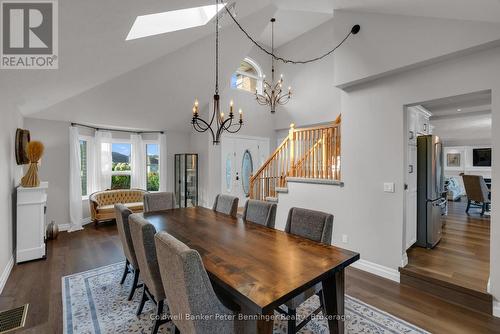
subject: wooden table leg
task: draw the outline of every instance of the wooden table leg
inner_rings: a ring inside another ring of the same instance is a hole
[[[264,314],[263,317],[269,316],[270,320],[268,320],[262,319],[257,321],[257,333],[260,334],[272,334],[273,332],[273,328],[274,322],[272,318],[271,317],[273,314],[273,312],[269,313],[271,314]]]
[[[322,281],[322,287],[326,312],[328,316],[328,322],[329,332],[332,334],[344,334],[344,317],[345,313],[344,308],[345,288],[344,279],[344,270],[341,270],[334,275]]]

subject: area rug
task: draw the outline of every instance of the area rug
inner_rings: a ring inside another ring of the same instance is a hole
[[[140,298],[140,294],[138,290],[132,301],[126,301],[131,281],[129,276],[123,285],[119,285],[124,263],[117,263],[111,265],[72,275],[63,277],[62,282],[64,334],[78,334],[131,333],[150,333],[151,323],[150,317],[153,312],[153,306],[151,302],[147,302],[143,314],[139,317],[135,316],[136,308]],[[350,334],[366,333],[371,334],[404,333],[428,333],[428,332],[352,297],[346,296],[345,302],[346,316],[346,332]],[[328,333],[327,321],[317,316],[303,328],[299,333]],[[308,300],[297,310],[297,314],[302,317],[306,316],[319,305],[319,299],[315,296]],[[274,334],[286,334],[286,320],[274,320]],[[173,325],[167,324],[161,327],[160,333],[165,334],[173,333]]]

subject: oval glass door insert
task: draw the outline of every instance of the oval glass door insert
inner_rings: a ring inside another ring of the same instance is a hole
[[[249,186],[251,174],[253,173],[253,163],[251,154],[249,150],[246,150],[243,155],[242,162],[242,171],[241,175],[243,192],[244,192],[246,196],[248,196],[250,191]]]

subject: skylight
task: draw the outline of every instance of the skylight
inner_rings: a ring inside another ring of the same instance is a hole
[[[196,7],[172,11],[139,16],[136,19],[126,39],[129,40],[155,35],[201,26],[207,24],[216,14],[216,5],[208,5],[206,6]],[[219,4],[219,11],[225,7],[226,3]]]

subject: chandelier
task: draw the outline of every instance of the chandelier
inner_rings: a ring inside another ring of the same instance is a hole
[[[271,113],[275,113],[277,105],[283,105],[287,103],[290,99],[292,94],[291,87],[288,87],[288,92],[283,92],[283,74],[281,74],[280,79],[275,83],[274,48],[274,24],[276,20],[275,18],[271,18],[272,32],[271,44],[272,49],[271,54],[272,60],[271,83],[267,82],[264,75],[263,86],[263,93],[259,94],[257,88],[255,94],[257,102],[261,105],[265,105],[270,106]]]
[[[243,124],[243,114],[241,109],[239,109],[239,121],[235,121],[233,109],[234,107],[233,102],[231,99],[228,117],[226,119],[223,112],[220,111],[219,79],[219,0],[216,0],[216,20],[215,25],[216,29],[215,34],[215,93],[213,97],[213,113],[210,121],[203,120],[199,115],[199,104],[198,99],[195,99],[193,109],[192,126],[196,131],[201,133],[210,131],[214,145],[219,144],[223,132],[234,133],[238,132],[241,128]]]

